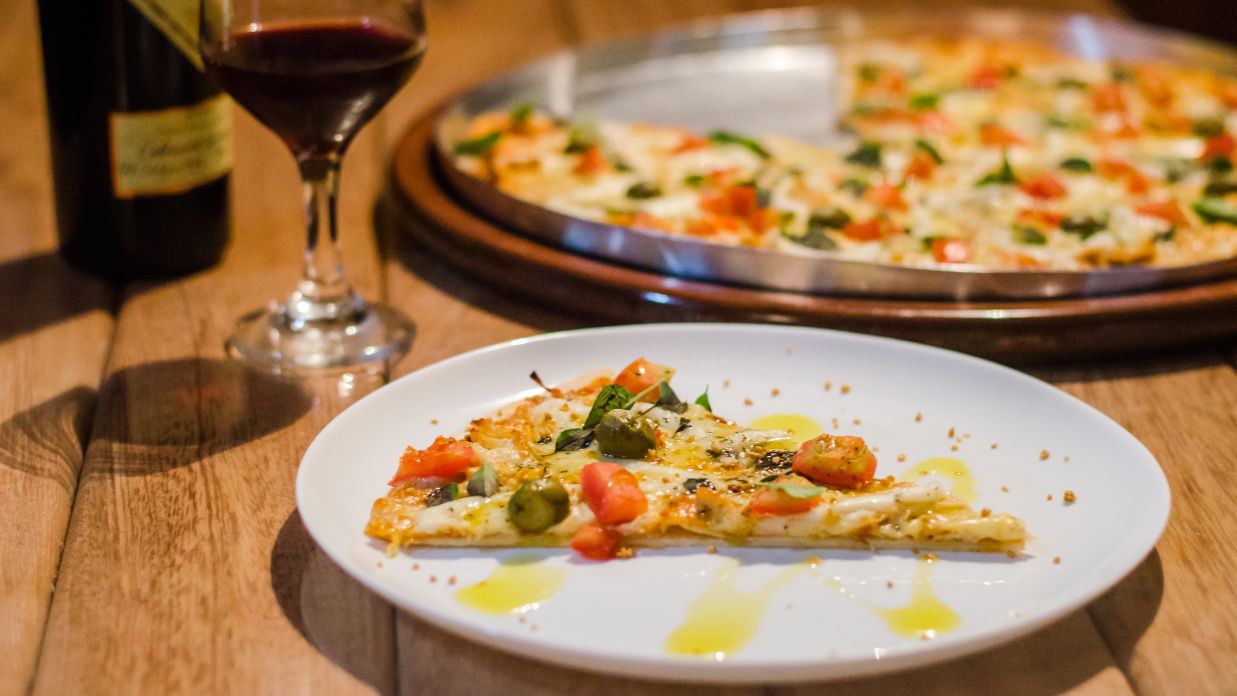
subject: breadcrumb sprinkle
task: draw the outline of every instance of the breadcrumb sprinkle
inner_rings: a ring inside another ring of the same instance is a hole
[[[1009,488],[1008,487],[1004,485],[1000,487],[1000,491],[1004,493],[1008,493],[1009,492]]]
[[[824,390],[829,392],[832,388],[832,382],[830,381],[825,381],[824,384]]]
[[[706,552],[709,554],[716,554],[717,552],[717,547],[714,545],[710,545],[706,548]]]
[[[1076,500],[1076,494],[1071,489],[1064,490],[1063,499],[1066,504],[1073,504]]]
[[[903,462],[905,461],[907,457],[904,453],[899,453],[897,456],[897,461],[899,462]]]
[[[751,398],[745,398],[742,403],[746,406],[752,406],[754,402]]]
[[[635,551],[633,547],[625,546],[620,548],[616,551],[615,556],[617,558],[625,559],[634,557]]]
[[[779,388],[775,387],[771,389],[771,396],[773,397],[777,397],[779,396],[781,392]]]
[[[991,509],[987,507],[983,507],[980,512],[980,516],[985,518],[991,515]]]
[[[451,586],[455,585],[457,582],[457,577],[454,575],[450,575],[447,581],[447,584]]]
[[[920,412],[916,414],[914,418],[915,422],[922,422],[923,418],[923,414]]]
[[[1053,560],[1053,564],[1056,565],[1060,565],[1061,561],[1061,557],[1059,556],[1055,556]]]
[[[1042,461],[1047,460],[1050,456],[1050,452],[1046,449],[1042,449],[1039,455],[1039,459]]]
[[[951,439],[955,437],[956,431],[954,427],[950,427],[947,434],[947,437]]]
[[[439,420],[435,418],[430,420],[431,425],[437,425],[439,424]]]
[[[843,384],[840,388],[840,393],[844,395],[849,394],[851,390],[851,386],[847,384]]]

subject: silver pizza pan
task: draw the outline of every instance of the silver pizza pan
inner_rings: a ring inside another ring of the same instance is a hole
[[[517,199],[455,168],[450,157],[451,144],[463,138],[467,123],[476,115],[526,101],[562,118],[583,114],[601,118],[681,125],[702,131],[725,129],[754,134],[776,133],[824,145],[835,140],[837,44],[875,38],[983,36],[1044,43],[1087,58],[1156,59],[1237,75],[1237,51],[1202,39],[1116,20],[1010,10],[874,13],[834,9],[799,9],[748,14],[690,24],[677,30],[563,52],[488,81],[463,94],[446,108],[436,127],[437,157],[448,186],[470,207],[511,229],[574,252],[684,278],[814,294],[969,299],[1026,299],[1092,296],[1203,282],[1237,274],[1237,259],[1170,268],[1125,267],[1085,271],[1034,271],[921,268],[835,259],[824,256],[726,246],[574,218]]]

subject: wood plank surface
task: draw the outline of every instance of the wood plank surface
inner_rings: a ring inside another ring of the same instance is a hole
[[[1237,555],[1225,552],[1237,527],[1237,387],[1237,375],[1227,357],[1217,351],[1125,361],[1116,364],[1043,370],[1041,375],[1109,415],[1150,448],[1165,471],[1174,497],[1169,523],[1156,551],[1120,584],[1087,608],[1117,661],[1140,693],[1232,694],[1237,690]]]
[[[392,608],[345,576],[309,539],[294,510],[293,481],[299,458],[311,439],[341,408],[381,383],[381,376],[348,384],[329,380],[300,384],[254,374],[223,358],[222,343],[237,315],[289,293],[297,277],[304,236],[299,187],[291,157],[272,135],[242,114],[238,114],[232,245],[221,267],[179,281],[126,290],[70,528],[34,693],[257,693],[394,691]],[[345,164],[342,218],[346,261],[360,291],[374,298],[381,284],[369,213],[379,164],[372,156],[375,134],[361,137]]]
[[[32,679],[88,432],[113,324],[110,312],[116,292],[111,285],[72,270],[55,255],[56,239],[47,127],[43,97],[41,61],[34,2],[23,0],[0,4],[0,122],[5,137],[0,138],[0,342],[0,548],[4,556],[0,570],[0,694],[23,693]]]
[[[222,266],[181,281],[125,288],[108,356],[110,287],[67,271],[54,260],[46,155],[30,156],[28,141],[43,137],[32,0],[0,7],[0,80],[12,89],[0,94],[0,122],[26,136],[0,140],[0,294],[38,298],[35,316],[0,314],[0,485],[4,486],[0,615],[11,628],[0,637],[0,693],[23,692],[38,661],[34,693],[144,693],[665,694],[838,694],[939,693],[1232,693],[1237,687],[1232,655],[1237,653],[1237,571],[1223,534],[1236,527],[1233,495],[1237,466],[1237,351],[1225,358],[1215,351],[1035,371],[1113,416],[1147,444],[1165,466],[1176,498],[1172,519],[1158,550],[1138,570],[1091,606],[1012,644],[947,664],[876,679],[785,687],[694,687],[608,678],[544,665],[471,644],[399,612],[345,576],[310,540],[295,512],[292,487],[297,461],[312,438],[343,407],[382,383],[383,377],[293,383],[250,373],[223,358],[222,342],[236,316],[290,290],[297,274],[303,235],[296,173],[282,145],[245,115],[238,116],[232,245]],[[768,0],[520,0],[427,0],[431,47],[421,71],[356,144],[345,164],[342,208],[346,262],[361,292],[400,307],[418,324],[412,353],[393,369],[393,376],[495,341],[593,323],[586,309],[571,315],[538,307],[460,275],[408,241],[399,212],[380,199],[390,146],[415,114],[474,81],[571,43],[601,40],[703,15],[789,4]],[[77,494],[44,636],[44,616],[75,485]],[[1036,4],[1112,13],[1108,0],[1046,0]],[[91,433],[79,484],[77,474],[84,431]]]

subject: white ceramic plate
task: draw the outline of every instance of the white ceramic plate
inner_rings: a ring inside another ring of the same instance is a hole
[[[361,582],[397,605],[441,627],[502,650],[589,670],[678,680],[752,682],[843,677],[920,665],[994,646],[1063,616],[1114,585],[1152,549],[1168,517],[1170,492],[1155,459],[1137,440],[1104,415],[1047,384],[1000,366],[963,355],[904,342],[816,329],[732,324],[676,324],[623,327],[546,335],[471,352],[412,373],[363,399],[326,426],[306,453],[297,477],[297,503],[306,528],[331,558]],[[537,391],[527,377],[534,369],[549,383],[563,382],[599,368],[618,369],[637,356],[678,367],[675,389],[688,398],[708,387],[714,411],[743,423],[773,413],[798,413],[817,419],[827,430],[859,434],[878,450],[878,475],[899,474],[928,457],[964,460],[975,477],[976,506],[1020,515],[1035,538],[1022,556],[944,553],[931,565],[909,552],[821,551],[813,564],[804,550],[705,548],[641,550],[634,559],[597,563],[580,560],[567,549],[422,549],[388,558],[383,545],[362,534],[372,502],[382,495],[406,444],[425,446],[438,434],[460,433],[469,420]],[[536,599],[516,612],[493,614],[467,607],[456,594],[501,568]],[[684,625],[700,629],[703,655],[676,654],[668,647]],[[692,605],[707,615],[726,617],[712,627],[692,622]],[[728,597],[734,611],[709,607],[707,597]],[[1071,505],[1062,500],[1067,488],[1078,497]]]

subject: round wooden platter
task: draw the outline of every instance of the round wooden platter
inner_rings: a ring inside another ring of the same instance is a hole
[[[593,319],[611,322],[681,321],[750,321],[804,324],[901,338],[950,348],[1006,362],[1039,362],[1109,354],[1163,350],[1237,335],[1237,277],[1205,284],[1125,295],[1053,300],[985,302],[918,301],[913,299],[824,296],[741,287],[674,277],[584,256],[538,242],[472,211],[452,195],[439,175],[433,128],[439,113],[437,109],[412,123],[396,147],[393,165],[393,186],[402,211],[412,218],[402,227],[430,250],[480,280]]]

